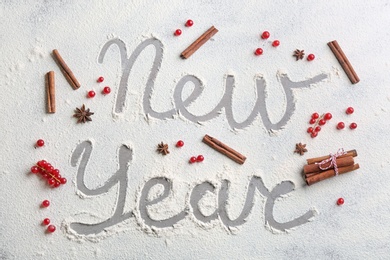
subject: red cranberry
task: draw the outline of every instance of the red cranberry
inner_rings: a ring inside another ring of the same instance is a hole
[[[257,48],[255,51],[255,55],[258,56],[262,54],[263,54],[263,49],[261,48]]]
[[[190,27],[193,26],[194,22],[193,21],[189,19],[189,21],[188,19],[185,25],[186,27]]]
[[[345,124],[343,122],[339,122],[337,125],[337,129],[339,129],[340,130],[345,128]]]
[[[354,112],[354,108],[352,107],[348,107],[346,110],[346,114],[352,114]]]
[[[268,31],[264,31],[261,36],[262,39],[268,39],[270,37],[270,33]]]
[[[315,59],[315,55],[314,54],[310,54],[307,56],[307,60],[310,61],[314,60]]]
[[[352,128],[352,130],[357,128],[357,124],[355,123],[351,123],[349,127],[351,130]]]

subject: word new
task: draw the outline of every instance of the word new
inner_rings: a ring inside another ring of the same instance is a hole
[[[311,85],[319,82],[327,78],[327,74],[321,74],[303,81],[295,82],[291,81],[286,74],[277,75],[285,93],[286,99],[286,106],[284,114],[278,122],[272,123],[269,117],[266,104],[266,84],[264,78],[260,76],[256,77],[256,84],[257,98],[252,111],[247,118],[242,122],[238,122],[234,119],[233,112],[233,90],[235,83],[235,79],[233,75],[226,75],[225,84],[225,91],[219,103],[213,110],[206,114],[202,115],[196,115],[188,111],[187,107],[201,95],[204,87],[200,79],[194,75],[184,75],[177,83],[173,93],[173,102],[175,107],[167,111],[161,112],[157,112],[152,108],[151,101],[155,82],[161,66],[163,58],[163,46],[160,40],[153,38],[147,39],[140,43],[129,57],[127,51],[125,43],[121,40],[116,38],[108,41],[102,48],[98,58],[98,63],[103,63],[104,58],[108,50],[111,46],[116,45],[119,49],[121,64],[122,74],[119,85],[118,93],[116,97],[115,112],[119,114],[123,112],[127,95],[129,88],[129,77],[133,67],[139,56],[146,47],[154,45],[155,51],[154,59],[143,95],[143,108],[145,115],[162,120],[173,118],[175,115],[180,114],[190,121],[196,123],[208,121],[220,115],[222,110],[224,110],[229,126],[233,129],[242,129],[250,125],[256,118],[260,114],[263,124],[267,131],[278,130],[282,129],[287,123],[293,114],[295,110],[294,96],[293,89],[307,88]],[[194,85],[192,92],[184,101],[182,95],[185,85],[190,82]]]

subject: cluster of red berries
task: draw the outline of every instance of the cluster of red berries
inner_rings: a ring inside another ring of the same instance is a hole
[[[111,90],[109,86],[105,86],[102,91],[102,94],[105,95],[110,94]],[[96,94],[97,93],[93,90],[89,90],[91,91],[88,91],[87,96],[89,98],[94,98]],[[104,77],[100,76],[97,80],[98,83],[100,83],[104,81]]]
[[[268,31],[264,31],[261,35],[261,37],[263,40],[267,40],[270,36],[270,33]],[[263,49],[261,48],[257,48],[254,53],[257,57],[258,56],[263,54]],[[272,42],[272,46],[274,47],[278,47],[280,45],[280,41],[279,40],[275,40]]]
[[[320,117],[318,113],[314,112],[316,113],[313,113],[309,122],[310,124],[314,125],[313,127],[309,127],[307,130],[307,134],[308,132],[312,138],[315,138],[321,130],[321,126],[325,125],[327,121],[328,121],[332,118],[332,114],[331,113],[327,113],[323,115]]]
[[[67,180],[67,179],[61,176],[59,170],[54,168],[52,165],[44,160],[42,160],[37,162],[37,164],[31,167],[31,173],[36,174],[40,174],[43,178],[47,180],[47,184],[51,186],[56,188],[60,186],[62,184],[66,184]]]
[[[200,162],[204,161],[204,156],[202,155],[197,155],[199,156],[194,157],[196,156],[192,156],[189,160],[189,164],[190,162],[191,164],[196,162]],[[184,142],[182,140],[178,140],[180,141],[177,141],[176,146],[177,147],[179,148],[184,146]]]
[[[48,218],[46,218],[42,221],[42,225],[47,226],[48,226],[46,230],[48,232],[46,233],[51,233],[55,232],[56,228],[55,225],[49,225],[51,222],[52,221]],[[48,200],[44,200],[41,205],[42,208],[46,208],[49,207],[50,203]]]
[[[197,157],[193,156],[190,158],[189,163],[191,163],[191,164],[196,162],[200,162],[204,161],[204,156],[202,155],[198,155]]]
[[[328,121],[332,118],[332,114],[331,113],[327,113],[320,117],[318,113],[313,113],[309,122],[311,124],[316,124],[312,127],[308,127],[307,132],[312,136],[310,137],[315,138],[317,136],[319,131],[321,131],[321,126],[325,125],[327,121]],[[339,131],[345,128],[345,123],[341,121],[337,123],[336,127]],[[348,107],[345,112],[348,116],[349,115],[354,113],[354,108],[352,107]],[[357,124],[353,121],[349,126],[349,128],[353,130],[357,128]]]
[[[67,179],[61,176],[59,170],[54,168],[51,164],[44,160],[40,160],[35,165],[31,167],[31,173],[36,174],[40,174],[42,178],[46,179],[47,180],[47,184],[55,188],[59,187],[62,184],[66,184],[67,180]],[[48,233],[52,233],[56,231],[56,226],[54,225],[50,225],[51,222],[49,218],[45,218],[42,222],[42,225],[47,226],[46,232]],[[43,200],[41,204],[41,208],[46,208],[50,206],[50,201],[48,200]],[[40,139],[36,141],[35,147],[40,147],[44,146],[45,143],[43,139]]]
[[[337,125],[337,129],[340,130],[344,129],[345,127],[345,123],[343,122],[339,122]],[[348,107],[346,110],[346,114],[348,114],[349,115],[354,113],[354,111],[353,107]],[[353,130],[357,128],[357,124],[354,122],[349,125],[349,127],[352,131]]]
[[[186,27],[190,27],[193,26],[194,23],[192,19],[191,21],[190,19],[186,21],[185,25]],[[180,29],[176,29],[174,33],[175,36],[180,36],[182,34],[182,30]]]

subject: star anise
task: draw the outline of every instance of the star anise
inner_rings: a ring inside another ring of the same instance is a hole
[[[296,57],[296,61],[300,60],[298,59],[303,59],[303,58],[305,54],[304,55],[304,50],[302,50],[296,49],[294,52],[293,56]]]
[[[306,146],[306,144],[298,143],[296,144],[296,148],[294,152],[295,153],[300,153],[298,154],[302,155],[306,152],[309,151],[305,148]]]
[[[160,144],[158,144],[157,152],[162,154],[165,155],[169,154],[170,153],[168,149],[168,144],[164,144],[162,141]]]
[[[94,114],[93,112],[90,112],[90,109],[85,109],[85,105],[83,104],[81,108],[76,108],[75,112],[76,113],[72,116],[77,118],[77,123],[84,123],[88,121],[92,121],[92,120],[90,116]]]

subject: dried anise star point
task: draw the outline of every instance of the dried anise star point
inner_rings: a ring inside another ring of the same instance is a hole
[[[157,152],[162,154],[165,155],[169,154],[170,153],[168,149],[168,144],[164,144],[162,141],[160,144],[158,144]]]
[[[88,121],[92,121],[91,117],[94,113],[89,110],[91,109],[86,109],[84,103],[81,108],[76,108],[75,110],[75,114],[72,116],[77,118],[77,123],[86,123]]]
[[[304,50],[302,50],[296,49],[294,52],[293,56],[296,57],[296,61],[300,60],[298,59],[303,59],[303,58],[305,54],[304,55]]]
[[[306,144],[298,143],[296,144],[296,148],[294,152],[299,154],[302,155],[309,150],[306,149]]]

